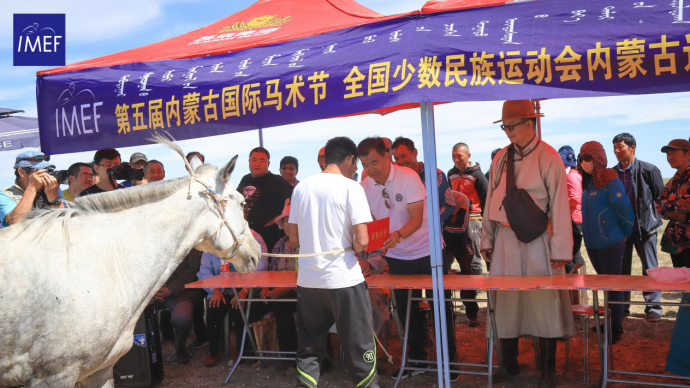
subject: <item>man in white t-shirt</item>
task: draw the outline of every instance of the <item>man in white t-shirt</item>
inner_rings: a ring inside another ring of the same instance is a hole
[[[390,162],[389,151],[381,137],[369,137],[358,144],[357,151],[367,177],[360,183],[365,191],[370,209],[375,219],[389,218],[390,235],[384,242],[384,246],[387,250],[386,256],[390,274],[431,274],[430,255],[430,243],[426,204],[426,189],[417,172],[409,168],[398,166]],[[426,329],[418,302],[412,302],[408,331],[415,334],[410,336],[408,342],[410,347],[409,356],[410,360],[426,360],[427,354],[425,347]],[[455,357],[456,353],[453,316],[449,301],[446,305],[446,314],[449,340],[449,356],[452,361]],[[398,313],[404,323],[407,307],[407,293],[401,290],[395,294]],[[406,378],[422,373],[422,371],[414,371],[401,377]],[[421,297],[421,290],[415,290],[412,297]],[[414,367],[425,368],[427,364],[417,363]],[[395,372],[391,377],[396,378],[399,373]]]
[[[325,354],[329,328],[335,323],[342,347],[345,352],[345,363],[356,386],[378,387],[376,368],[376,347],[373,337],[373,327],[369,294],[356,254],[362,252],[368,243],[367,223],[373,221],[364,191],[360,185],[349,179],[357,169],[357,150],[354,142],[346,137],[337,137],[328,141],[325,148],[325,168],[323,172],[304,179],[293,191],[288,226],[288,250],[299,245],[301,254],[310,254],[348,249],[343,252],[299,258],[297,286],[297,328],[299,345],[296,357],[298,386],[313,388],[318,384],[321,363]]]

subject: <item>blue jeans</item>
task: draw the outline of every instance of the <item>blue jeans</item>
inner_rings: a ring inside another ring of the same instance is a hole
[[[622,240],[612,245],[601,249],[591,249],[587,246],[587,252],[594,268],[597,274],[618,275],[622,274],[623,255],[626,241]],[[626,305],[618,304],[610,305],[612,324],[612,329],[617,330],[622,329],[623,313]],[[611,291],[609,294],[609,300],[623,302],[624,300],[624,292],[615,292]]]

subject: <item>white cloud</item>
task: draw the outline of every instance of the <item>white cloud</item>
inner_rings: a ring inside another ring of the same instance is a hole
[[[95,42],[114,38],[128,34],[145,26],[161,16],[163,7],[169,1],[163,0],[129,0],[107,1],[71,1],[34,0],[25,2],[15,1],[6,2],[0,15],[0,48],[10,47],[12,43],[12,36],[13,14],[18,13],[66,13],[66,33],[70,42],[76,43],[85,42]]]
[[[384,15],[390,15],[418,10],[427,2],[424,0],[401,0],[397,1],[383,0],[359,0],[358,3]]]
[[[8,101],[21,100],[26,100],[30,98],[35,95],[36,87],[30,84],[29,86],[15,87],[0,87],[0,105],[5,105]]]

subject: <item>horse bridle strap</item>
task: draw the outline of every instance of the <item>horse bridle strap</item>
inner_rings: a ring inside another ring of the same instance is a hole
[[[350,247],[346,248],[341,248],[328,251],[310,254],[282,254],[262,253],[262,256],[272,257],[285,258],[314,257],[317,256],[322,256],[340,253],[352,250],[354,250]]]
[[[214,236],[219,233],[223,226],[226,226],[235,241],[235,246],[230,254],[232,256],[243,243],[246,232],[240,240],[225,217],[225,210],[228,200],[220,195],[213,189],[199,179],[196,175],[192,173],[188,190],[188,199],[192,199],[191,190],[192,182],[195,181],[202,185],[206,190],[200,192],[200,194],[204,195],[212,200],[219,213],[221,221],[217,230],[208,237]]]

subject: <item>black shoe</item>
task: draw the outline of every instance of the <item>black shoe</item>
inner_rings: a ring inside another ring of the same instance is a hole
[[[501,339],[500,342],[502,362],[505,372],[510,376],[515,376],[519,374],[520,370],[518,360],[518,356],[519,342],[518,338],[513,338],[511,339]]]
[[[161,336],[163,341],[175,342],[174,341],[175,339],[173,330],[171,329],[169,330],[161,330]]]
[[[324,358],[322,363],[321,364],[320,373],[322,374],[329,373],[335,370],[336,368],[335,364],[329,359],[328,358]]]
[[[409,378],[415,376],[425,373],[425,371],[417,370],[407,370],[401,375],[401,380],[404,380]],[[428,369],[428,365],[426,364],[412,363],[408,365],[409,367],[420,368]],[[400,369],[397,369],[392,375],[391,373],[391,378],[395,380],[400,372]]]
[[[468,317],[469,322],[468,325],[470,327],[476,327],[480,325],[480,324],[476,317],[472,318],[470,318]]]
[[[188,353],[184,353],[182,354],[176,355],[174,362],[176,364],[182,365],[189,364],[190,360],[190,357]]]
[[[658,313],[649,311],[646,315],[647,315],[647,321],[650,322],[657,322],[661,321],[661,315]]]
[[[628,317],[632,315],[631,314],[630,310],[625,310],[623,314],[624,317]]]

